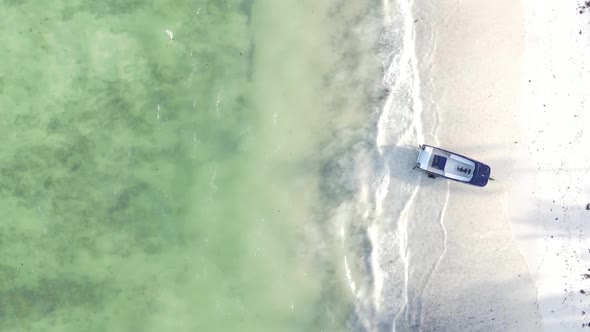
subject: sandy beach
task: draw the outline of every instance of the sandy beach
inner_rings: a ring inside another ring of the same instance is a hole
[[[540,318],[536,303],[536,291],[534,283],[528,273],[527,263],[514,240],[508,215],[506,193],[513,188],[512,179],[518,158],[514,142],[518,140],[524,127],[516,118],[522,107],[522,86],[525,44],[522,7],[516,1],[466,3],[444,2],[433,5],[416,5],[418,56],[421,60],[422,98],[425,106],[424,114],[434,114],[439,123],[430,142],[490,163],[496,181],[483,188],[473,188],[454,183],[447,184],[449,196],[444,215],[444,226],[446,230],[446,252],[433,279],[424,293],[425,313],[421,328],[428,331],[442,329],[504,331],[533,331],[540,327]]]
[[[523,4],[511,1],[469,3],[445,1],[433,5],[415,4],[416,55],[419,60],[424,123],[434,123],[434,130],[424,135],[427,143],[437,144],[489,163],[497,180],[483,189],[465,187],[455,183],[429,185],[449,194],[443,215],[446,242],[444,254],[424,292],[422,303],[424,315],[419,330],[555,331],[589,328],[590,280],[590,242],[586,235],[590,228],[590,212],[584,209],[590,199],[590,183],[588,179],[590,160],[590,141],[588,117],[590,58],[588,43],[590,34],[588,13],[578,4],[549,5],[527,1]]]
[[[590,78],[590,17],[587,4],[580,2],[550,4],[545,2],[524,1],[524,12],[526,36],[524,91],[524,106],[520,122],[526,124],[517,148],[519,163],[513,176],[514,189],[509,192],[509,213],[515,236],[529,265],[531,274],[538,291],[538,303],[544,330],[549,331],[580,331],[590,327],[589,304],[590,242],[588,238],[590,213],[585,207],[590,201],[590,137],[589,130]]]

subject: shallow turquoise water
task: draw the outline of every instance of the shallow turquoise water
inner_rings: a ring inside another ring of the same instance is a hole
[[[2,216],[0,227],[0,330],[11,331],[340,331],[355,320],[354,300],[348,288],[335,225],[327,217],[343,187],[341,182],[332,183],[331,159],[352,140],[341,133],[360,127],[371,111],[365,104],[373,91],[361,85],[376,74],[376,64],[362,60],[370,51],[371,37],[366,42],[350,36],[350,21],[368,14],[363,6],[310,1],[105,1],[60,1],[38,2],[13,0],[0,3],[0,41],[4,48],[0,70],[0,161],[0,209]]]

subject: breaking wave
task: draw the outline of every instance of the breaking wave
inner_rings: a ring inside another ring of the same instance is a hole
[[[432,275],[446,253],[446,232],[444,226],[444,212],[449,194],[447,186],[444,195],[433,195],[433,188],[421,186],[421,177],[412,170],[419,144],[425,143],[425,126],[435,141],[436,123],[423,123],[423,107],[420,95],[420,81],[416,49],[414,19],[411,0],[382,0],[380,15],[380,36],[378,42],[378,57],[381,62],[383,76],[378,89],[381,93],[375,102],[378,106],[374,115],[363,129],[334,154],[326,168],[330,170],[326,183],[337,183],[347,191],[346,198],[338,201],[329,218],[339,231],[343,274],[355,301],[355,315],[349,321],[349,329],[357,331],[401,331],[422,329],[424,301],[423,296]]]

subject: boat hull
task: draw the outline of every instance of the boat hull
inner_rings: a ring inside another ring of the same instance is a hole
[[[421,145],[415,168],[426,173],[431,177],[443,177],[455,181],[481,187],[486,186],[490,178],[491,168],[487,165],[474,159],[446,150],[428,145]]]

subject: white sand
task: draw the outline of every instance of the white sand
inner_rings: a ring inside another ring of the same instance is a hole
[[[541,319],[537,305],[537,291],[524,256],[514,238],[508,214],[508,194],[522,189],[514,179],[519,176],[518,149],[526,123],[522,122],[525,38],[521,3],[507,0],[489,2],[438,2],[434,5],[418,4],[415,10],[418,53],[421,65],[422,94],[425,122],[439,123],[434,133],[425,133],[426,141],[466,155],[490,164],[497,181],[491,183],[485,188],[476,188],[454,183],[448,185],[449,197],[444,214],[447,250],[424,293],[424,317],[421,330],[437,330],[535,331],[541,328]]]
[[[529,331],[533,330],[566,331],[588,329],[590,321],[590,279],[586,280],[584,273],[590,274],[590,212],[584,209],[590,199],[590,10],[579,15],[576,3],[526,1],[523,8],[519,2],[504,1],[459,3],[448,1],[415,7],[418,52],[425,121],[438,124],[434,132],[424,134],[427,141],[489,163],[497,180],[483,189],[465,187],[452,182],[444,217],[448,249],[423,297],[426,303],[422,329],[430,331],[434,327],[455,328],[459,330]]]
[[[589,176],[590,137],[582,130],[590,128],[585,110],[589,91],[588,17],[577,13],[576,4],[554,6],[508,0],[467,2],[449,1],[423,2],[383,0],[385,29],[380,42],[385,70],[384,84],[388,91],[378,123],[376,164],[385,164],[372,170],[376,176],[363,184],[368,188],[376,188],[374,214],[362,221],[367,223],[371,252],[372,283],[357,282],[361,290],[369,288],[373,301],[359,306],[364,325],[371,331],[532,331],[588,328],[582,310],[590,312],[590,289],[583,289],[590,281],[590,243],[586,239],[584,221],[590,225],[590,212],[583,210],[590,197]],[[418,176],[408,168],[418,143],[434,144],[490,164],[495,181],[483,188]]]
[[[590,110],[590,10],[580,15],[575,2],[528,1],[524,2],[526,30],[526,68],[524,86],[526,107],[519,113],[521,120],[526,126],[518,145],[518,152],[522,157],[513,175],[514,189],[509,193],[510,200],[509,211],[516,238],[521,245],[538,291],[538,302],[544,330],[551,331],[571,331],[588,329],[590,321],[590,281],[582,275],[590,272],[590,211],[584,210],[590,199]]]

